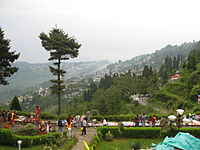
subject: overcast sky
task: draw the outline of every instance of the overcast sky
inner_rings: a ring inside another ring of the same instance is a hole
[[[19,60],[35,63],[36,62],[48,62],[49,54],[42,47],[38,37],[41,32],[46,33],[56,25],[71,36],[73,36],[82,44],[78,58],[72,60],[75,61],[86,61],[107,59],[111,61],[124,60],[143,54],[153,52],[169,44],[175,45],[179,45],[182,43],[196,41],[200,40],[200,21],[199,17],[200,11],[200,1],[196,0],[0,0],[0,27],[5,31],[6,37],[11,40],[11,49],[21,53]]]

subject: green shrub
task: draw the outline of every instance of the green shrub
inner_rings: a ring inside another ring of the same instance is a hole
[[[141,146],[141,143],[139,142],[132,142],[130,147],[135,150],[140,150]]]
[[[105,134],[108,133],[109,130],[111,134],[115,137],[120,137],[121,136],[121,132],[119,127],[99,127],[97,130],[101,132],[103,136],[103,138],[105,138]]]
[[[40,135],[36,136],[27,136],[17,135],[13,133],[12,132],[10,129],[0,129],[0,145],[4,145],[15,146],[17,145],[17,141],[20,140],[22,140],[22,146],[25,147],[29,147],[33,145],[45,144],[49,142],[55,143],[55,141],[60,135],[60,133],[51,133],[44,135],[38,136]]]
[[[45,113],[41,113],[40,115],[41,119],[49,120],[56,119],[57,119],[56,115],[49,114]],[[31,115],[31,113],[29,112],[17,111],[17,115],[27,116],[25,117],[27,117]]]
[[[13,135],[14,141],[15,141],[14,145],[16,146],[17,145],[17,141],[20,140],[22,140],[22,147],[29,147],[33,145],[33,140],[32,136],[25,136],[17,135]]]
[[[123,137],[130,138],[156,138],[160,136],[160,128],[154,127],[131,127],[127,128],[124,128]]]
[[[100,139],[100,141],[103,137],[103,135],[101,131],[97,131],[97,134]]]
[[[90,145],[90,149],[93,150],[95,150],[98,143],[99,141],[100,143],[100,139],[99,136],[94,136],[92,140],[92,144]]]
[[[77,143],[78,140],[75,138],[70,138],[72,139],[68,139],[67,142],[61,147],[65,150],[71,150],[73,146]]]
[[[33,124],[29,123],[28,124],[23,127],[25,128],[19,129],[14,131],[15,134],[22,135],[28,135],[26,136],[30,135],[32,136],[36,135],[40,135],[40,133],[39,129],[36,129],[36,128]]]
[[[54,115],[45,113],[41,113],[40,117],[42,118],[40,119],[51,120],[56,119],[58,118]]]
[[[12,131],[8,129],[5,129],[1,128],[0,131],[0,145],[13,145],[14,139],[13,141]]]
[[[164,137],[163,138],[167,136],[170,137],[174,137],[178,132],[178,130],[174,129],[169,129],[171,130],[166,131],[168,130],[161,130],[160,133],[160,137]]]
[[[91,112],[92,116],[98,116],[99,115],[99,111],[97,110],[92,110]]]
[[[35,129],[35,126],[31,123],[29,123],[25,125],[24,128],[26,130],[30,130]]]
[[[180,131],[181,132],[185,132],[189,133],[194,136],[198,138],[200,138],[200,128],[180,128],[178,131],[178,127],[177,129],[169,130],[162,130],[158,127],[123,127],[123,130],[118,127],[98,127],[97,130],[98,135],[103,137],[104,139],[107,132],[108,133],[109,130],[110,132],[115,138],[119,137],[130,138],[154,138],[170,136],[174,136]]]
[[[198,128],[191,128],[187,127],[189,128],[180,128],[179,131],[182,132],[190,133],[192,135],[198,138],[200,138],[200,129]]]
[[[108,141],[112,141],[114,136],[110,133],[110,131],[108,131],[108,133],[105,134],[105,140]]]

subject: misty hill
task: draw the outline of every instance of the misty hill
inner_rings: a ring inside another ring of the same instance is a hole
[[[50,73],[49,69],[49,65],[53,65],[50,63],[35,63],[33,64],[25,62],[17,62],[13,64],[18,67],[20,67],[19,68],[18,72],[8,79],[10,84],[6,86],[0,85],[0,102],[4,102],[9,100],[13,98],[14,97],[12,96],[25,94],[25,93],[36,89],[41,86],[40,85],[40,84],[53,78],[54,78],[52,74]],[[72,78],[72,77],[83,78],[83,77],[101,70],[107,66],[110,62],[106,60],[102,60],[104,61],[83,62],[67,62],[62,63],[62,68],[66,71],[66,75],[64,77],[65,80]]]
[[[144,66],[147,65],[154,67],[154,68],[158,69],[160,66],[164,61],[167,56],[171,57],[175,57],[179,54],[180,56],[181,54],[182,60],[185,60],[190,52],[190,51],[196,47],[198,42],[192,41],[194,42],[184,43],[178,46],[176,44],[175,46],[169,45],[159,50],[156,50],[154,53],[141,55],[136,57],[133,57],[132,59],[124,61],[119,61],[112,64],[108,65],[108,69],[113,72],[123,72],[129,69],[137,71],[139,71],[143,70]]]

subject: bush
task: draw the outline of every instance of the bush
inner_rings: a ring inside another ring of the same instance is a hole
[[[179,131],[182,132],[190,133],[192,135],[198,138],[200,138],[200,129],[198,128],[180,128]]]
[[[78,140],[76,138],[72,138],[68,139],[65,134],[62,134],[56,138],[54,137],[55,138],[55,142],[53,143],[46,143],[49,145],[45,146],[44,150],[50,150],[54,149],[52,150],[57,149],[55,150],[59,149],[62,150],[60,149],[67,150],[71,150],[73,146],[77,143]]]
[[[98,143],[99,141],[100,143],[100,139],[99,136],[94,136],[92,140],[92,144],[90,145],[90,149],[93,150],[95,150]]]
[[[40,133],[39,129],[36,129],[36,128],[33,124],[29,123],[28,124],[23,127],[25,128],[19,129],[14,131],[15,134],[22,135],[28,135],[26,136],[30,135],[32,136],[35,135],[40,135]]]
[[[7,129],[5,129],[1,128],[0,131],[0,137],[1,141],[0,139],[0,145],[13,145],[14,142],[13,137],[11,130]]]
[[[57,139],[60,135],[60,133],[52,133],[44,135],[38,136],[40,135],[36,136],[25,136],[13,134],[11,130],[9,129],[0,129],[0,145],[4,145],[15,146],[17,145],[17,141],[20,140],[22,140],[22,146],[25,147],[29,147],[33,145],[45,144],[51,141],[53,143],[55,143],[55,139]]]
[[[123,130],[120,130],[120,127],[98,127],[97,130],[98,135],[101,135],[104,139],[107,132],[108,134],[109,130],[110,132],[115,138],[119,137],[130,138],[154,138],[170,136],[175,136],[179,131],[181,132],[185,132],[189,133],[194,136],[198,138],[200,138],[200,128],[184,128],[169,130],[162,130],[158,127],[124,127]]]
[[[110,133],[110,131],[108,131],[108,133],[105,134],[105,140],[108,141],[112,141],[114,136]]]
[[[102,135],[101,131],[97,131],[97,134],[101,141],[102,137],[103,139],[103,133]]]
[[[26,130],[31,130],[35,129],[35,126],[31,123],[29,123],[25,125],[24,128]]]
[[[54,115],[45,113],[41,113],[40,117],[42,118],[40,119],[51,120],[56,119],[58,118]]]
[[[119,127],[99,127],[97,130],[101,132],[103,136],[103,138],[105,138],[105,134],[108,133],[109,130],[111,134],[115,137],[120,137],[121,136],[121,132]]]
[[[54,115],[45,113],[41,113],[40,115],[41,119],[49,120],[56,119],[58,118]],[[17,111],[17,115],[27,116],[25,117],[27,117],[31,115],[31,113],[29,112]]]
[[[132,142],[130,147],[135,150],[140,150],[141,146],[141,143],[139,142]]]
[[[92,116],[98,116],[99,115],[99,111],[97,110],[92,110],[91,112]]]
[[[156,138],[160,136],[160,128],[154,127],[132,127],[128,128],[124,128],[123,137],[128,138]]]

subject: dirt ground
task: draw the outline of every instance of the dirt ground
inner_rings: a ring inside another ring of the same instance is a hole
[[[74,128],[72,132],[73,136],[75,136],[78,140],[77,144],[71,149],[74,150],[84,150],[84,145],[83,143],[85,140],[88,145],[92,142],[92,138],[97,134],[96,129],[96,128],[91,127],[86,129],[87,133],[86,135],[81,135],[81,133],[80,129]]]

